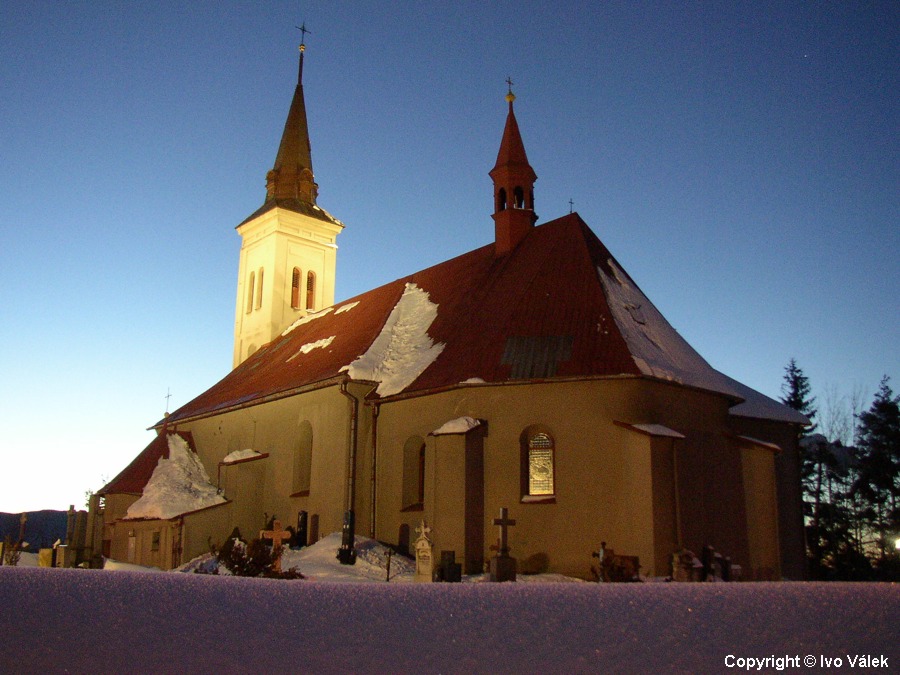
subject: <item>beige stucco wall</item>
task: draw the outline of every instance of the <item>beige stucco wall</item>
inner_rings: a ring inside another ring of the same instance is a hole
[[[684,528],[684,544],[699,549],[706,542],[736,559],[747,559],[741,456],[728,440],[727,401],[719,396],[640,379],[607,380],[495,386],[470,386],[429,396],[382,404],[379,420],[377,538],[396,543],[401,525],[414,528],[422,514],[401,512],[402,446],[411,435],[426,436],[446,421],[464,415],[489,420],[484,456],[485,488],[485,556],[497,535],[492,522],[504,505],[518,524],[509,532],[513,555],[523,561],[543,554],[554,571],[590,577],[591,556],[602,540],[619,554],[639,556],[645,573],[666,573],[670,561],[655,547],[654,538],[671,537],[671,522],[660,522],[654,536],[653,447],[649,438],[613,423],[661,423],[687,436],[676,444],[679,465],[694,462],[696,466],[681,469],[679,499],[695,521]],[[534,423],[547,426],[555,439],[556,503],[521,503],[519,470],[520,433]],[[436,550],[458,547],[460,514],[438,514],[432,524]],[[657,459],[657,481],[671,469]],[[429,441],[429,453],[440,452],[442,441]],[[453,518],[454,523],[442,531],[440,518]],[[727,481],[727,485],[712,485],[717,481]],[[448,483],[446,489],[460,489]]]
[[[798,438],[799,426],[751,418],[735,417],[730,421],[737,434],[776,444],[782,448],[782,452],[775,457],[775,475],[778,504],[779,545],[781,557],[781,574],[790,579],[801,580],[808,578],[806,558]]]
[[[749,551],[749,570],[745,571],[746,578],[753,580],[776,580],[780,578],[780,557],[778,541],[778,520],[774,462],[775,453],[767,448],[745,444],[741,451],[747,507],[747,520]]]
[[[471,385],[426,396],[358,406],[356,472],[356,533],[399,544],[403,528],[410,543],[421,518],[427,518],[437,550],[454,549],[460,562],[465,548],[465,436],[428,436],[446,421],[465,415],[488,421],[483,443],[484,507],[482,519],[484,558],[489,559],[498,532],[492,521],[504,506],[518,523],[510,530],[510,546],[522,569],[545,569],[590,579],[592,557],[602,541],[619,554],[639,556],[644,575],[668,575],[671,553],[679,543],[699,553],[706,543],[748,570],[770,567],[773,550],[777,556],[778,516],[765,481],[775,484],[774,469],[735,442],[726,398],[638,377],[605,380],[501,385]],[[311,540],[340,530],[348,496],[351,400],[336,385],[178,425],[179,430],[192,432],[198,454],[211,477],[231,502],[228,509],[196,518],[184,538],[185,555],[211,538],[217,543],[237,525],[246,537],[255,536],[273,514],[286,525],[295,525],[298,511],[308,511]],[[520,492],[520,435],[530,425],[543,425],[555,440],[555,497],[552,503],[523,502]],[[425,510],[403,510],[403,447],[412,435],[426,440]],[[294,465],[302,424],[313,429],[310,490],[295,494]],[[653,437],[626,426],[641,423],[662,424],[684,435],[684,439]],[[227,453],[247,447],[269,456],[233,466],[218,465]],[[129,498],[109,498],[107,511],[124,513]],[[360,402],[372,386],[353,382],[348,389]],[[374,533],[372,526],[372,466],[377,459]],[[373,414],[377,411],[377,443],[373,444]]]
[[[149,520],[119,521],[114,523],[111,528],[113,533],[110,553],[110,557],[115,560],[167,570],[179,564],[176,550],[180,548],[180,524],[173,521]],[[154,547],[153,543],[154,533],[159,533],[159,545]]]
[[[348,457],[351,403],[337,385],[179,425],[178,430],[191,431],[197,452],[212,480],[225,489],[225,496],[233,501],[233,520],[245,537],[256,536],[268,517],[277,516],[285,527],[296,524],[298,511],[305,510],[309,515],[311,529],[314,516],[318,521],[318,537],[341,530],[343,515],[347,507]],[[371,468],[371,408],[359,404],[357,468],[357,533],[369,534],[368,510]],[[307,421],[313,431],[310,489],[308,494],[295,494],[293,489],[295,456],[299,438],[298,428]],[[267,454],[266,458],[230,467],[220,467],[219,463],[230,452],[249,448]],[[351,384],[348,391],[361,399],[371,388],[369,384]]]

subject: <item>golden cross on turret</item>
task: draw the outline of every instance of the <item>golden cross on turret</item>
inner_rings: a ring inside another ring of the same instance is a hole
[[[511,77],[507,76],[506,82],[508,85],[508,93],[506,99],[510,104],[515,100],[515,96],[512,91],[511,88],[513,84]]]

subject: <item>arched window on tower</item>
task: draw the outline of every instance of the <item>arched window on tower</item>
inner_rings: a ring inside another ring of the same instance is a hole
[[[251,271],[249,277],[247,290],[246,313],[250,313],[253,308],[253,304],[255,285],[255,273]]]
[[[507,194],[505,188],[500,188],[497,197],[496,212],[504,211],[507,207]]]
[[[316,276],[313,271],[309,271],[307,274],[306,303],[306,310],[312,310],[315,308]]]
[[[516,186],[514,190],[514,202],[515,208],[520,209],[524,207],[524,194],[523,190],[521,186]]]
[[[259,270],[257,287],[256,294],[256,308],[258,309],[262,306],[263,286],[264,273],[264,269],[261,267]]]
[[[302,274],[300,268],[294,267],[292,272],[291,293],[291,307],[294,309],[300,309],[300,289]]]

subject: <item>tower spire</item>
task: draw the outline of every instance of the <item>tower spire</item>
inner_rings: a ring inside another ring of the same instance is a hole
[[[309,32],[304,23],[298,28],[302,34],[299,50],[298,79],[294,94],[273,168],[267,175],[267,189],[266,200],[292,198],[315,206],[318,187],[314,180],[311,157],[311,151],[302,81],[304,57],[306,49],[305,36]]]
[[[494,184],[494,197],[495,211],[492,217],[495,222],[495,250],[498,255],[502,255],[512,250],[527,234],[537,220],[537,216],[534,211],[534,197],[533,186],[537,176],[528,161],[514,111],[513,104],[516,98],[512,91],[512,79],[507,77],[508,92],[505,98],[509,105],[509,109],[498,155],[494,168],[489,172]]]

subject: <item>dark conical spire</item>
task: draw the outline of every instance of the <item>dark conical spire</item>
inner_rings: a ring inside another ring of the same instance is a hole
[[[494,167],[489,174],[494,184],[494,196],[495,246],[497,254],[501,255],[515,248],[533,226],[537,219],[534,209],[534,196],[533,187],[537,177],[528,160],[513,108],[515,97],[511,90],[512,81],[508,79],[509,91],[506,97],[509,108],[498,156]]]
[[[295,198],[315,206],[317,194],[317,185],[314,180],[311,157],[311,151],[302,81],[305,44],[301,43],[299,56],[298,79],[294,94],[273,168],[267,175],[267,199]]]

